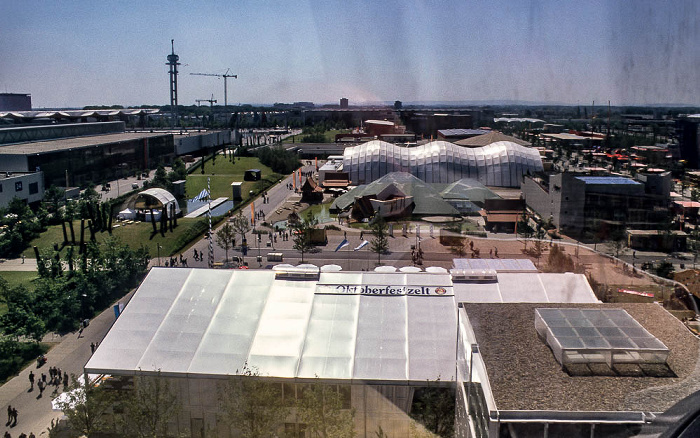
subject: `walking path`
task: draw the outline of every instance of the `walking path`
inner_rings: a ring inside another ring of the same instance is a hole
[[[113,310],[109,308],[93,319],[80,338],[76,332],[62,336],[48,336],[45,341],[55,344],[47,355],[48,363],[37,370],[35,362],[0,387],[0,410],[10,405],[18,409],[18,424],[14,427],[4,427],[14,436],[24,433],[34,432],[38,436],[47,436],[45,432],[52,420],[63,415],[51,409],[51,396],[55,387],[49,387],[42,397],[38,398],[38,388],[30,392],[28,376],[31,369],[39,379],[42,372],[48,374],[48,368],[54,366],[71,374],[81,375],[84,366],[91,355],[90,343],[101,341],[115,320]],[[318,248],[317,252],[305,254],[305,260],[320,265],[332,263],[341,265],[346,270],[372,270],[376,265],[377,255],[369,250],[369,245],[358,252],[352,250],[362,242],[361,237],[371,240],[369,236],[360,236],[364,231],[333,222],[340,230],[328,231],[328,243]],[[429,231],[430,226],[422,222],[420,238],[415,232],[415,224],[411,224],[410,231],[405,237],[400,227],[394,227],[394,237],[389,238],[390,254],[381,256],[383,264],[390,264],[399,267],[411,264],[410,249],[419,243],[424,253],[424,266],[441,266],[450,269],[454,256],[447,248],[439,243],[439,228],[435,226],[432,238]],[[643,285],[653,283],[647,275],[636,277],[624,272],[620,267],[591,249],[569,243],[562,248],[579,262],[584,263],[597,280],[609,284]],[[490,235],[489,239],[473,238],[474,246],[480,249],[481,257],[487,259],[489,252],[501,258],[532,258],[522,253],[524,243],[512,235]],[[255,201],[255,210],[264,212],[270,221],[276,216],[287,216],[290,198],[299,198],[287,185],[293,178],[289,175],[267,192],[269,203],[263,204],[260,198]],[[262,266],[268,266],[264,256],[269,252],[280,252],[284,254],[284,263],[295,263],[300,261],[300,254],[294,249],[292,239],[285,241],[278,237],[276,242],[268,248],[266,235],[259,249],[256,237],[249,233],[248,240],[250,247],[246,261],[253,267],[259,267],[254,257],[260,254],[263,258]],[[208,267],[208,241],[204,237],[183,252],[183,256],[188,258],[189,267]],[[27,258],[24,262],[20,259],[0,260],[0,271],[36,271],[36,260]],[[224,260],[226,252],[214,243],[214,261]],[[195,250],[205,253],[203,260],[195,261],[190,255]],[[336,247],[346,238],[351,244],[336,253]],[[241,212],[250,220],[251,209],[247,206]],[[119,301],[126,304],[131,297],[131,293]],[[229,250],[229,256],[241,254],[236,250]],[[304,171],[312,170],[314,166],[304,166]],[[155,257],[151,262],[151,266],[156,265],[158,261]],[[544,263],[546,253],[539,262]]]
[[[37,369],[35,361],[17,375],[0,387],[0,406],[4,411],[9,404],[18,410],[18,424],[12,428],[5,426],[5,430],[0,429],[2,433],[9,431],[13,437],[25,432],[28,436],[31,431],[38,437],[47,435],[46,431],[52,420],[62,416],[61,412],[53,411],[51,404],[52,397],[62,392],[63,386],[48,386],[40,398],[37,385],[30,391],[29,374],[32,370],[37,380],[41,378],[42,373],[49,375],[48,368],[53,367],[58,367],[64,372],[78,376],[83,373],[83,368],[92,354],[90,344],[94,342],[101,342],[115,320],[114,310],[110,307],[93,319],[88,327],[84,329],[80,337],[76,331],[62,336],[48,334],[44,341],[55,344],[46,355],[47,363]],[[127,304],[133,293],[129,293],[118,302]]]

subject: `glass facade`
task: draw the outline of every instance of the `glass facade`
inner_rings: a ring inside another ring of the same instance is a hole
[[[520,187],[523,175],[543,171],[543,166],[538,150],[506,141],[496,142],[486,146],[477,148],[468,148],[442,141],[436,141],[420,146],[409,148],[398,146],[378,140],[374,140],[358,146],[346,148],[344,154],[343,171],[349,173],[352,185],[367,184],[391,172],[407,172],[428,183],[451,183],[464,178],[472,178],[487,186],[512,187]]]
[[[66,171],[68,175],[68,186],[82,186],[90,182],[96,183],[125,176],[147,168],[152,169],[161,164],[168,163],[174,155],[173,135],[165,135],[133,139],[117,143],[97,144],[93,146],[73,149],[52,151],[40,154],[31,155],[27,157],[29,169],[39,168],[44,172],[46,188],[54,185],[62,187],[66,185]]]

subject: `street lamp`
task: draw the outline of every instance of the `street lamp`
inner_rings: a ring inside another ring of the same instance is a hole
[[[157,247],[158,264],[159,268],[161,265],[160,252],[161,248],[162,248],[160,244],[158,242]]]

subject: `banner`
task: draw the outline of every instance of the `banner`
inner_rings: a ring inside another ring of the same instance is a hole
[[[651,293],[642,292],[631,290],[623,289],[619,288],[617,292],[628,294],[641,296],[653,298],[655,294]]]
[[[336,252],[343,248],[350,245],[347,239],[343,239],[343,240],[338,246],[335,250],[335,252]]]
[[[254,202],[251,202],[250,206],[251,208],[251,223],[254,227],[255,223],[255,209]]]
[[[357,251],[368,245],[370,243],[366,240],[363,240],[360,244],[360,245],[355,248],[354,247],[354,251]]]
[[[368,285],[346,284],[318,284],[315,293],[320,294],[351,295],[373,295],[404,296],[408,295],[419,296],[450,296],[454,295],[452,286],[417,286],[395,285]]]

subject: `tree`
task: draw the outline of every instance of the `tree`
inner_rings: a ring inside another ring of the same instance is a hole
[[[309,211],[306,218],[302,219],[294,213],[290,214],[288,224],[292,230],[293,248],[301,253],[301,262],[304,263],[304,254],[313,248],[312,237],[312,233],[318,222],[312,215],[311,211]]]
[[[284,421],[290,410],[284,402],[279,384],[265,381],[261,378],[258,369],[249,367],[246,363],[241,371],[237,371],[235,376],[231,376],[225,384],[218,387],[218,399],[222,410],[217,416],[217,420],[227,425],[231,433],[236,432],[236,436],[247,438],[257,438],[274,436],[277,429]]]
[[[672,263],[668,261],[664,260],[655,268],[655,272],[657,276],[665,278],[673,278],[674,267]]]
[[[377,253],[378,257],[378,263],[380,263],[380,257],[382,253],[387,253],[389,248],[388,235],[388,226],[382,216],[377,216],[371,225],[371,228],[373,235],[372,241],[370,243],[370,247],[373,252]]]
[[[302,394],[297,403],[297,415],[302,423],[306,424],[309,436],[320,438],[350,438],[355,436],[354,425],[355,409],[344,409],[344,395],[335,385],[319,383],[317,376],[317,381],[305,387]]]
[[[119,400],[123,413],[120,423],[123,433],[130,437],[147,438],[163,438],[168,437],[168,426],[171,421],[176,418],[182,408],[176,392],[169,380],[161,375],[159,370],[155,376],[136,376],[134,384],[134,388],[132,392]]]
[[[54,402],[66,417],[71,430],[81,436],[91,437],[100,432],[105,432],[110,426],[110,415],[115,399],[111,392],[100,386],[96,386],[90,382],[82,383],[73,375],[71,384],[63,397],[55,399]]]
[[[231,218],[229,221],[233,229],[234,234],[240,234],[242,239],[245,239],[245,235],[251,230],[251,226],[249,221],[247,217],[245,217],[239,210],[238,214]]]
[[[608,244],[611,250],[615,253],[615,257],[619,257],[620,251],[625,247],[626,235],[624,228],[616,228],[610,235],[610,241]]]
[[[440,379],[434,382],[428,381],[426,386],[422,388],[416,389],[410,414],[412,418],[419,422],[430,431],[442,437],[453,437],[455,408],[455,394],[452,388],[440,385]]]
[[[228,260],[228,253],[229,249],[233,246],[233,242],[235,238],[236,233],[233,226],[229,223],[225,223],[216,233],[216,240],[218,245],[224,248],[226,260]]]
[[[33,299],[24,286],[10,287],[4,278],[0,277],[0,301],[5,303],[7,310],[0,317],[0,328],[4,334],[11,336],[16,340],[20,338],[30,338],[37,342],[41,340],[46,331],[43,321],[38,317],[34,311],[35,304]]]

